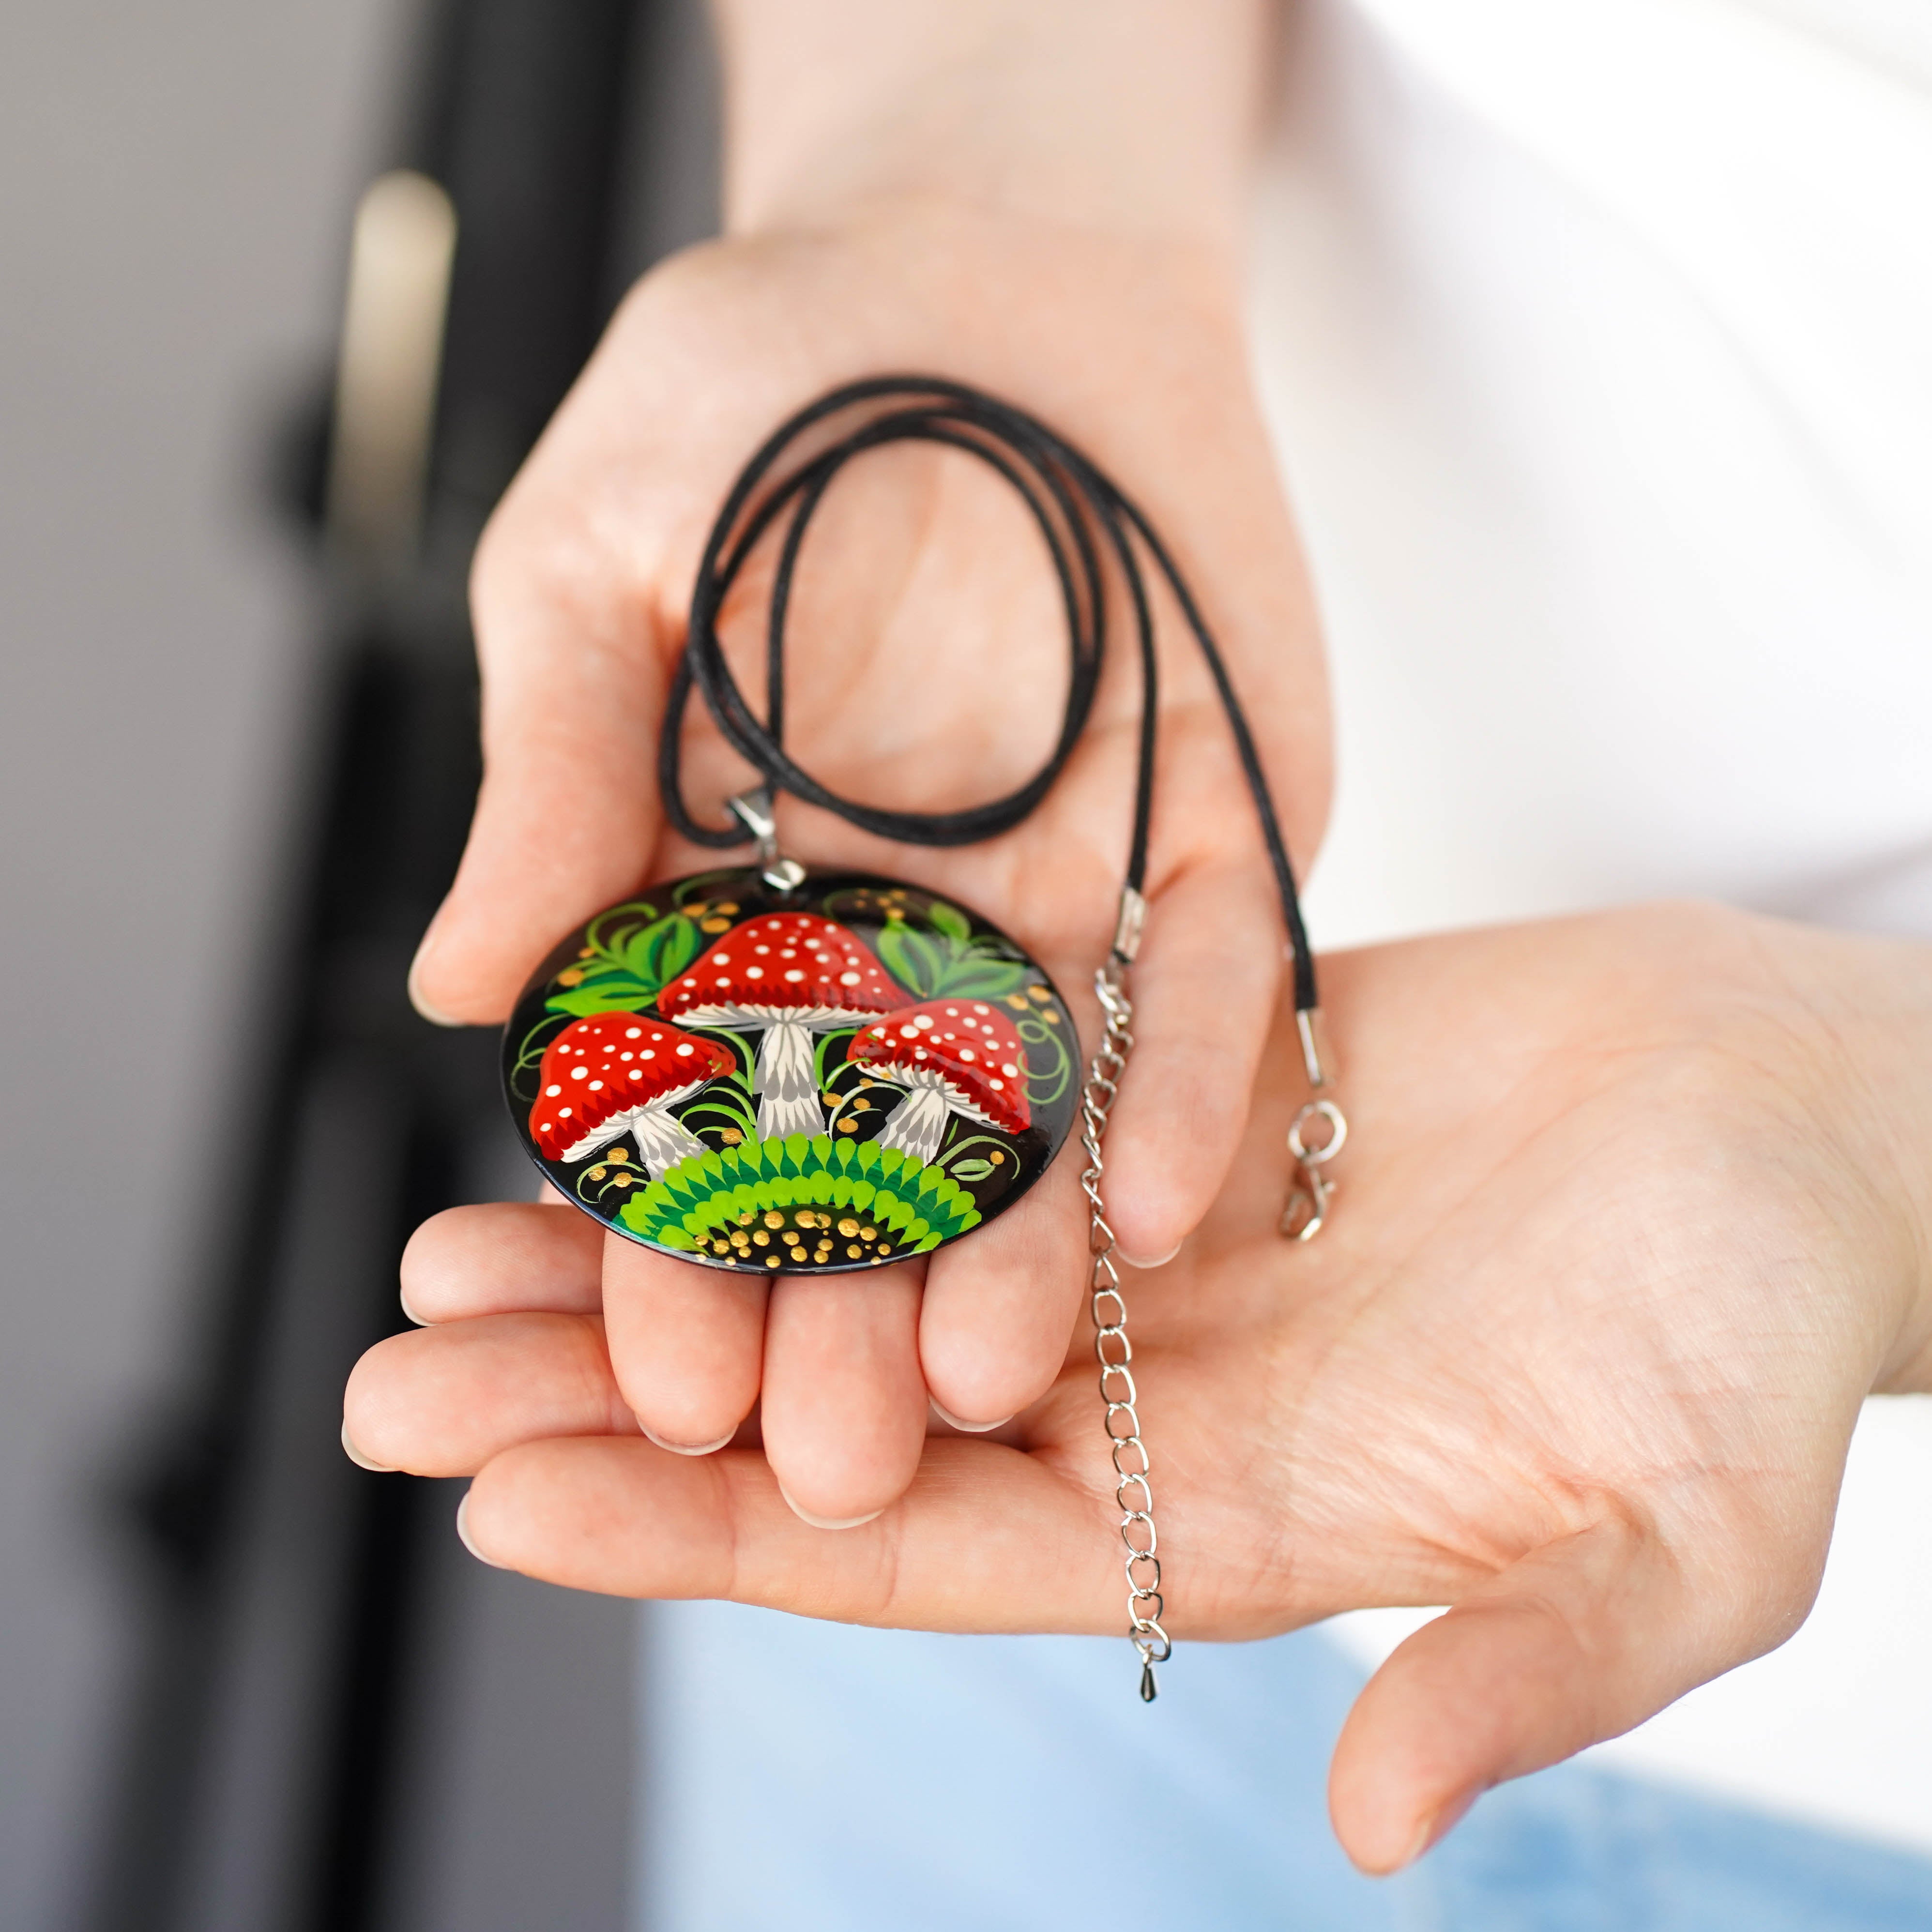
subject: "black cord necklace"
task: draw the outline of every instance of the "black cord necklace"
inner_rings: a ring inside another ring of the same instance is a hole
[[[1132,1043],[1127,981],[1145,912],[1159,710],[1156,628],[1142,560],[1150,560],[1184,615],[1220,694],[1272,865],[1291,958],[1298,1030],[1311,1085],[1328,1085],[1318,1033],[1316,966],[1299,910],[1296,881],[1246,719],[1212,634],[1181,573],[1145,515],[1078,450],[1026,412],[968,386],[938,377],[882,376],[842,387],[781,424],[746,464],[721,507],[700,560],[686,640],[668,697],[657,757],[668,822],[687,840],[718,850],[756,842],[754,865],[666,882],[601,914],[561,942],[531,980],[505,1036],[505,1078],[513,1116],[537,1163],[565,1195],[620,1234],[715,1268],[784,1273],[840,1273],[929,1252],[1006,1210],[1045,1172],[1078,1118],[1093,1222],[1090,1284],[1144,1696],[1167,1653],[1145,1450],[1138,1435],[1125,1309],[1102,1201],[1101,1142]],[[892,811],[837,795],[790,755],[784,746],[787,625],[800,555],[814,516],[848,464],[895,442],[950,448],[988,466],[1018,494],[1042,532],[1066,618],[1070,680],[1064,717],[1046,763],[1024,784],[994,801],[950,813]],[[778,792],[907,846],[954,847],[992,838],[1022,823],[1053,788],[1089,721],[1109,633],[1109,567],[1131,606],[1142,691],[1132,835],[1112,947],[1095,982],[1105,1034],[1083,1079],[1072,1018],[1044,970],[1012,938],[972,911],[914,885],[853,872],[812,872],[778,853],[772,802]],[[737,823],[707,825],[682,795],[681,730],[694,686],[728,745],[762,775],[764,784],[730,802]],[[718,631],[720,610],[750,559],[770,536],[779,544],[765,622],[765,715],[760,718],[733,676]],[[1288,1142],[1295,1175],[1282,1232],[1306,1240],[1321,1227],[1333,1187],[1322,1172],[1347,1132],[1340,1110],[1318,1096],[1298,1114]]]

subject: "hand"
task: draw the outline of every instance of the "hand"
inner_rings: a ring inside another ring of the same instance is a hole
[[[1777,1645],[1803,1619],[1823,1562],[1848,1437],[1864,1394],[1932,1384],[1925,1148],[1932,1144],[1932,958],[1924,947],[1848,939],[1726,913],[1678,908],[1423,940],[1330,960],[1330,1013],[1355,1120],[1331,1226],[1306,1248],[1276,1234],[1290,1092],[1264,1097],[1226,1193],[1178,1261],[1126,1283],[1172,1630],[1180,1638],[1253,1638],[1364,1604],[1454,1604],[1397,1650],[1364,1692],[1337,1748],[1330,1801],[1344,1846],[1371,1871],[1398,1867],[1449,1826],[1477,1792],[1628,1728],[1699,1682]],[[875,1524],[840,1536],[812,1532],[786,1511],[766,1458],[746,1448],[694,1466],[633,1440],[598,1328],[596,1247],[578,1216],[501,1207],[447,1215],[423,1232],[408,1261],[411,1302],[440,1325],[372,1351],[350,1384],[347,1427],[365,1454],[427,1474],[479,1472],[466,1506],[467,1537],[491,1561],[574,1586],[650,1597],[722,1595],[844,1621],[972,1630],[1120,1629],[1124,1604],[1090,1349],[1077,1341],[1058,1385],[998,1441],[934,1438],[908,1495]]]
[[[663,836],[653,778],[656,736],[698,548],[738,465],[782,416],[830,386],[869,371],[938,369],[1042,411],[1144,499],[1208,601],[1261,734],[1298,853],[1313,849],[1328,786],[1321,666],[1295,548],[1246,379],[1234,281],[1218,252],[1193,243],[1118,238],[922,205],[821,234],[738,240],[686,255],[641,284],[490,526],[475,576],[488,772],[459,878],[424,943],[412,982],[425,1010],[473,1022],[501,1019],[532,966],[570,926],[652,879],[715,866],[718,857]],[[690,1446],[728,1438],[761,1393],[765,1444],[790,1496],[814,1519],[848,1521],[892,1501],[916,1466],[930,1395],[950,1414],[987,1424],[1009,1416],[1051,1384],[1078,1308],[1086,1245],[1073,1163],[1064,1160],[1020,1208],[932,1262],[850,1283],[728,1282],[614,1238],[602,1264],[610,1351],[627,1402],[656,1438]],[[788,740],[808,766],[846,796],[931,811],[990,798],[1030,775],[1057,730],[1064,656],[1051,577],[1016,499],[968,459],[904,447],[868,459],[829,500],[806,554],[793,632]],[[1132,1252],[1167,1252],[1205,1211],[1232,1156],[1282,973],[1282,934],[1255,820],[1207,676],[1176,620],[1166,651],[1150,917],[1136,986],[1144,1043],[1114,1128],[1121,1238]],[[895,848],[820,813],[781,808],[788,850],[913,879],[986,909],[1031,948],[1078,1002],[1110,939],[1131,812],[1138,682],[1125,640],[1118,643],[1088,734],[1054,792],[1024,828],[987,846],[944,852]],[[722,797],[749,782],[706,725],[692,728],[689,796],[721,821]]]

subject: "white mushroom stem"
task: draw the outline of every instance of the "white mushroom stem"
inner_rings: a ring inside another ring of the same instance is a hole
[[[694,1088],[668,1095],[628,1113],[615,1116],[567,1149],[562,1157],[566,1162],[575,1162],[589,1158],[628,1132],[632,1136],[647,1178],[653,1180],[678,1161],[705,1153],[706,1147],[669,1112],[671,1105],[688,1096]]]
[[[823,1019],[766,1018],[756,1055],[752,1089],[759,1099],[756,1125],[760,1138],[768,1140],[798,1134],[817,1136],[826,1133],[826,1124],[815,1080],[814,1031],[824,1028]]]
[[[922,1165],[930,1164],[938,1152],[950,1111],[970,1112],[959,1106],[958,1099],[938,1073],[923,1069],[868,1069],[908,1088],[907,1096],[892,1114],[878,1140],[881,1148],[896,1148]]]
[[[632,1122],[632,1131],[643,1164],[650,1179],[656,1180],[662,1173],[682,1160],[701,1155],[707,1150],[705,1144],[688,1130],[669,1112],[669,1101],[661,1101],[640,1110]]]

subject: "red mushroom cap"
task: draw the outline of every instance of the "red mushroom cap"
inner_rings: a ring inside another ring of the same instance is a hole
[[[729,1024],[748,1014],[774,1020],[809,1010],[831,1018],[843,1012],[872,1013],[890,1011],[906,997],[864,944],[838,922],[809,913],[762,914],[742,923],[718,941],[659,994],[657,1004],[666,1017],[694,1024]]]
[[[847,1058],[894,1079],[938,1078],[954,1109],[1010,1133],[1021,1133],[1030,1123],[1024,1051],[1014,1024],[1000,1010],[985,1003],[956,998],[935,1000],[896,1011],[858,1032],[848,1048]]]
[[[627,1122],[643,1108],[680,1100],[736,1066],[734,1054],[718,1043],[698,1039],[650,1016],[620,1011],[577,1020],[548,1043],[541,1064],[538,1096],[529,1119],[530,1136],[548,1158],[558,1161],[572,1157],[570,1150],[620,1118]]]

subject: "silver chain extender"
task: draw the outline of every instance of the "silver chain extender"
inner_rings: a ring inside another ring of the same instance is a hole
[[[1106,1024],[1082,1089],[1082,1142],[1088,1160],[1080,1181],[1090,1208],[1090,1300],[1106,1430],[1117,1485],[1131,1642],[1141,1664],[1140,1696],[1149,1703],[1159,1694],[1155,1666],[1168,1660],[1173,1646],[1161,1622],[1165,1610],[1148,1450],[1141,1436],[1126,1306],[1114,1258],[1117,1243],[1104,1207],[1102,1142],[1134,1042],[1127,975],[1138,944],[1147,908],[1142,896],[1130,886],[1124,890],[1113,950],[1094,981]],[[1334,1186],[1320,1171],[1342,1148],[1348,1125],[1340,1108],[1324,1095],[1304,1106],[1296,1114],[1287,1139],[1297,1180],[1281,1218],[1280,1232],[1301,1242],[1314,1238],[1325,1222]],[[1310,1084],[1320,1093],[1330,1084],[1315,1012],[1296,1014]],[[1318,1122],[1327,1132],[1311,1144],[1307,1130]]]
[[[1088,1162],[1080,1178],[1090,1210],[1089,1289],[1106,1430],[1114,1473],[1128,1598],[1130,1638],[1141,1664],[1140,1695],[1144,1702],[1153,1702],[1159,1692],[1155,1666],[1172,1655],[1172,1643],[1160,1622],[1164,1610],[1148,1454],[1140,1434],[1126,1307],[1114,1256],[1115,1238],[1106,1218],[1100,1187],[1105,1168],[1101,1145],[1132,1046],[1132,1006],[1126,990],[1126,969],[1139,920],[1136,917],[1127,947],[1119,946],[1095,976],[1095,990],[1106,1021],[1102,1035],[1089,1066],[1082,1100],[1082,1139]],[[1121,931],[1127,934],[1130,908],[1124,904]]]

